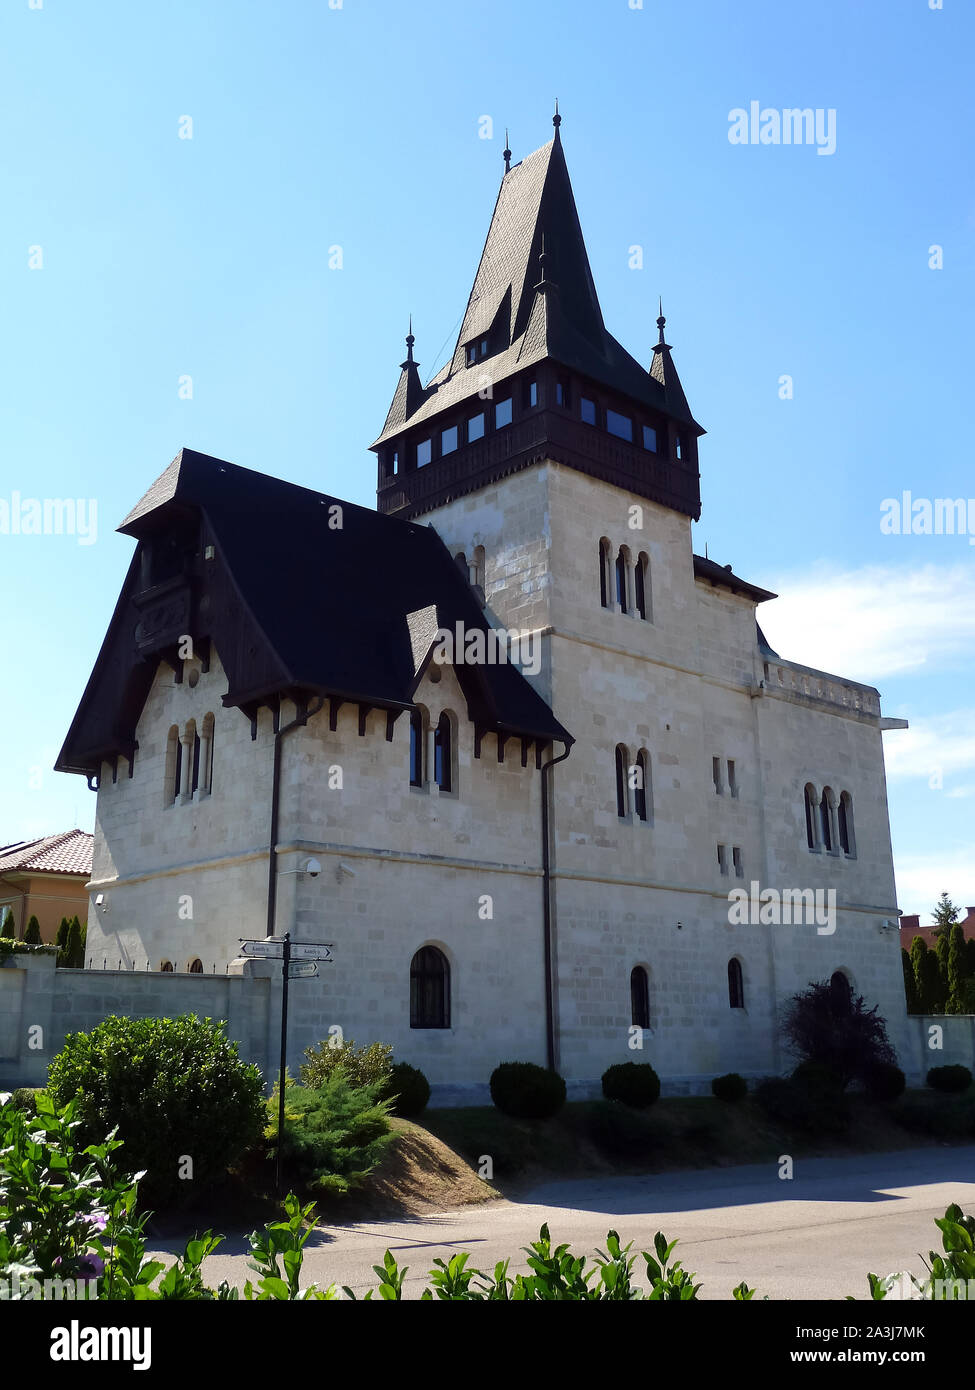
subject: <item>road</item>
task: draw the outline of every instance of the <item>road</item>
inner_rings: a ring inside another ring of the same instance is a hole
[[[519,1193],[517,1197],[411,1219],[322,1226],[307,1244],[301,1283],[348,1285],[359,1293],[377,1283],[372,1271],[388,1247],[409,1270],[403,1297],[418,1298],[433,1260],[467,1249],[478,1269],[492,1270],[496,1262],[511,1255],[511,1272],[526,1269],[521,1249],[547,1221],[554,1241],[570,1243],[577,1255],[604,1246],[607,1229],[617,1229],[624,1243],[633,1239],[635,1250],[650,1249],[657,1229],[680,1242],[674,1255],[703,1280],[702,1299],[727,1299],[740,1279],[776,1300],[866,1298],[868,1270],[881,1275],[906,1269],[924,1272],[919,1255],[941,1245],[933,1220],[952,1202],[975,1214],[975,1146],[898,1151],[894,1153],[797,1160],[792,1180],[780,1179],[776,1165],[755,1165],[634,1177],[550,1182]],[[234,1235],[205,1263],[205,1277],[212,1286],[225,1279],[240,1286],[248,1276],[246,1241]],[[168,1243],[159,1248],[162,1257],[178,1248]]]

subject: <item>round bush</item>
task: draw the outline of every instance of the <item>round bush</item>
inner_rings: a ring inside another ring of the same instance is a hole
[[[531,1063],[519,1062],[507,1062],[499,1065],[493,1072],[490,1079],[490,1092],[495,1106],[505,1114],[518,1118],[547,1118],[557,1113],[563,1106],[566,1096],[565,1081],[558,1073]]]
[[[226,1039],[224,1025],[190,1015],[169,1019],[130,1019],[111,1016],[88,1033],[70,1034],[51,1064],[47,1089],[56,1106],[76,1098],[81,1143],[100,1143],[115,1126],[124,1145],[118,1154],[120,1165],[130,1171],[145,1170],[144,1190],[151,1200],[164,1202],[178,1192],[199,1192],[201,1185],[220,1177],[262,1138],[264,1121],[263,1080],[259,1068],[238,1058],[237,1044]],[[179,1171],[186,1156],[192,1161],[192,1183]]]
[[[952,1093],[959,1093],[968,1089],[972,1081],[972,1073],[968,1068],[962,1065],[945,1065],[928,1070],[926,1079],[927,1085],[933,1089],[943,1092]]]
[[[876,1063],[865,1073],[864,1080],[868,1094],[875,1099],[884,1101],[897,1099],[905,1090],[906,1080],[904,1072],[894,1064],[884,1063]]]
[[[602,1089],[605,1097],[635,1108],[644,1108],[653,1104],[660,1096],[660,1079],[651,1065],[628,1062],[611,1066],[602,1075]]]
[[[743,1099],[747,1094],[747,1082],[739,1073],[730,1073],[725,1075],[714,1078],[711,1084],[713,1094],[716,1098],[726,1101],[737,1101]]]
[[[419,1069],[405,1063],[396,1063],[385,1086],[384,1094],[393,1098],[393,1113],[403,1117],[408,1117],[421,1113],[428,1103],[430,1096],[430,1086],[423,1072]]]

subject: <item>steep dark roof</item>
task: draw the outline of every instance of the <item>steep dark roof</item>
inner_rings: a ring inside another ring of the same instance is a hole
[[[437,627],[487,630],[488,622],[472,589],[434,529],[390,517],[184,448],[118,528],[139,540],[107,637],[57,764],[59,770],[97,772],[102,759],[131,749],[137,721],[160,656],[139,646],[145,627],[141,558],[156,543],[190,526],[193,575],[171,581],[191,595],[193,634],[212,637],[230,683],[224,704],[248,706],[282,694],[326,693],[392,710],[410,707],[419,662],[418,639],[430,632],[432,613],[418,629],[416,614],[435,609]],[[542,740],[572,740],[544,701],[514,666],[455,667],[471,715],[482,727]],[[212,560],[203,559],[203,546],[214,547]],[[329,523],[340,514],[340,529]]]
[[[714,586],[727,588],[732,592],[749,598],[758,603],[775,598],[776,594],[747,582],[734,573],[730,565],[722,566],[706,557],[693,555],[693,567],[695,578],[709,582]]]
[[[470,397],[481,389],[480,376],[486,370],[497,384],[517,370],[548,358],[692,425],[699,434],[704,432],[692,417],[670,355],[660,367],[656,351],[648,371],[605,329],[559,134],[504,175],[471,293],[451,360],[428,384],[412,410],[404,410],[405,383],[402,375],[382,433],[372,447]],[[468,367],[465,347],[485,336],[491,336],[492,352]],[[545,290],[539,291],[543,238]],[[538,303],[544,293],[548,310],[539,320]]]

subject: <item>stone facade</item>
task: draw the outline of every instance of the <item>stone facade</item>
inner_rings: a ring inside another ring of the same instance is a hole
[[[581,1093],[614,1061],[650,1060],[672,1090],[702,1090],[718,1072],[762,1075],[785,1066],[777,1045],[776,1010],[794,990],[840,971],[884,1014],[900,1052],[908,1045],[898,934],[882,925],[897,918],[877,691],[775,658],[757,642],[754,596],[694,577],[689,518],[549,460],[431,512],[429,518],[451,551],[473,565],[493,624],[538,636],[542,662],[533,682],[577,742],[553,772],[552,848],[558,1065]],[[427,773],[422,788],[409,785],[410,717],[401,714],[387,739],[386,713],[330,704],[283,737],[275,931],[334,943],[334,961],[292,988],[291,1065],[335,1025],[360,1042],[383,1038],[447,1095],[480,1095],[499,1060],[545,1060],[541,774],[511,739],[499,760],[496,736],[476,738],[454,670],[431,662],[414,697],[424,713]],[[266,707],[251,721],[220,702],[228,684],[216,651],[206,671],[188,661],[180,684],[162,662],[138,725],[135,763],[103,766],[99,790],[88,948],[89,964],[135,971],[198,963],[206,975],[232,970],[239,938],[265,936],[274,728]],[[836,890],[835,931],[821,935],[814,925],[730,925],[728,890],[754,882],[763,888]],[[410,1028],[410,961],[425,944],[438,945],[450,964],[450,1028]],[[601,604],[598,558],[601,537],[614,557],[622,546],[648,560],[647,619]],[[208,727],[212,715],[212,786],[171,800],[173,731]],[[851,853],[807,844],[803,789],[849,794]],[[647,819],[641,820],[631,791],[625,816],[617,810],[616,746],[648,758]],[[455,726],[453,791],[444,794],[430,775],[433,731],[444,710]],[[636,965],[648,971],[651,1028],[633,1030],[629,976]],[[728,966],[740,962],[744,1007],[730,1007]],[[303,869],[311,857],[322,867],[314,878]]]

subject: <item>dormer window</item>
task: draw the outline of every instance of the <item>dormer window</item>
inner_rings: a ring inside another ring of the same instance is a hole
[[[472,365],[476,362],[486,357],[488,353],[488,340],[486,337],[469,344],[466,350],[466,355],[467,365]]]

